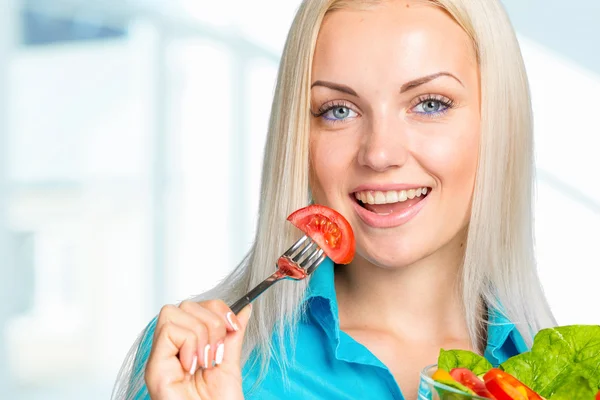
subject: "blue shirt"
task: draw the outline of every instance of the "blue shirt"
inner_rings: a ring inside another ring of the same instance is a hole
[[[299,323],[293,342],[286,336],[285,348],[295,350],[285,371],[286,380],[282,379],[279,363],[272,359],[263,379],[257,387],[253,387],[260,373],[260,366],[249,360],[243,369],[243,388],[247,400],[288,400],[327,399],[332,400],[377,399],[404,400],[401,390],[389,369],[364,346],[342,331],[339,326],[338,309],[334,283],[334,265],[330,259],[326,259],[313,274],[304,300],[307,312]],[[487,344],[484,355],[495,367],[510,357],[528,350],[527,346],[515,326],[500,313],[490,311]],[[147,357],[151,343],[144,340],[140,347],[142,357]],[[275,333],[272,339],[275,359],[280,348],[278,337]],[[152,322],[147,330],[153,331]],[[152,338],[151,331],[146,337]]]

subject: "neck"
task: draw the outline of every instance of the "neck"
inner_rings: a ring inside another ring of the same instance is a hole
[[[465,321],[460,290],[460,269],[463,258],[462,238],[458,238],[435,253],[410,265],[393,268],[380,267],[358,256],[350,265],[336,267],[335,280],[342,329],[363,329],[367,327],[376,327],[407,339],[422,340],[443,340],[451,337],[461,340],[468,340],[468,332]]]

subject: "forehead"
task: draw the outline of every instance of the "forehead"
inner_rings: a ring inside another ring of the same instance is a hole
[[[371,73],[383,78],[392,75],[401,75],[408,79],[437,72],[441,69],[459,71],[477,66],[474,48],[469,37],[445,10],[424,1],[387,1],[368,8],[352,8],[337,10],[327,14],[320,30],[314,55],[313,72],[318,75],[334,71],[337,76],[348,74],[365,76]]]

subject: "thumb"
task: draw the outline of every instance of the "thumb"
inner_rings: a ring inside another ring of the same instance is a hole
[[[236,316],[239,323],[239,330],[234,332],[229,333],[225,341],[225,349],[223,357],[223,363],[239,366],[241,363],[241,357],[242,347],[246,330],[252,313],[252,304],[249,304]]]

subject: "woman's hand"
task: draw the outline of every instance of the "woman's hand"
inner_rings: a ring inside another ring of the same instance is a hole
[[[146,387],[152,400],[234,400],[243,399],[240,359],[244,334],[251,312],[251,305],[242,310],[237,317],[223,301],[212,300],[199,303],[188,301],[183,302],[178,306],[168,305],[163,307],[158,318],[151,351],[145,372]]]

